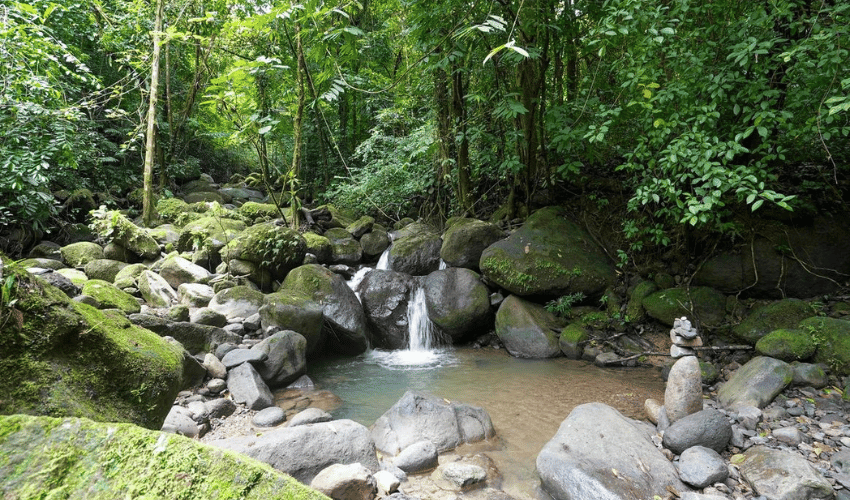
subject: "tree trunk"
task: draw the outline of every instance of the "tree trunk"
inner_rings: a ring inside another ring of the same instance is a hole
[[[298,185],[301,163],[303,139],[303,117],[306,98],[304,76],[306,69],[300,27],[296,24],[295,31],[295,37],[297,64],[296,75],[296,83],[298,99],[293,126],[293,152],[292,165],[288,177],[288,182],[291,196],[292,218],[292,228],[297,230],[299,226],[299,216],[300,204],[298,196]]]
[[[469,144],[466,128],[467,124],[465,102],[465,92],[463,80],[463,72],[458,68],[454,68],[452,76],[452,111],[455,128],[454,136],[460,136],[460,142],[457,149],[457,162],[456,166],[457,184],[458,189],[457,194],[458,201],[463,211],[467,212],[469,216],[474,216],[470,193],[471,189],[470,180]]]
[[[161,48],[160,34],[162,30],[163,0],[157,0],[157,6],[153,36],[153,48],[151,78],[148,115],[147,120],[146,145],[143,180],[143,223],[146,227],[151,225],[154,217],[153,194],[153,171],[155,150],[157,97],[159,82],[159,64]]]

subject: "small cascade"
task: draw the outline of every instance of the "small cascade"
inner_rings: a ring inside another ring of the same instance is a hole
[[[407,314],[408,322],[408,351],[430,351],[436,347],[436,338],[434,332],[434,326],[428,316],[424,288],[417,287],[408,302]]]
[[[380,270],[390,270],[389,265],[389,256],[392,245],[390,245],[381,255],[375,269]]]
[[[374,269],[367,267],[361,267],[347,282],[349,288],[354,291],[359,301],[360,299],[360,294],[357,290],[360,284],[368,273]]]
[[[439,262],[439,266],[438,269],[440,270],[444,270],[448,267],[446,262],[441,258]]]

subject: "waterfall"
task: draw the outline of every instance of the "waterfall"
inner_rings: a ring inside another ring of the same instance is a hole
[[[424,288],[418,286],[411,295],[408,304],[407,310],[408,328],[408,350],[413,351],[431,351],[436,345],[436,341],[433,324],[428,316]]]
[[[439,265],[438,270],[444,270],[448,267],[446,262],[441,258],[439,262]]]
[[[390,270],[389,265],[389,256],[392,245],[390,245],[381,255],[375,269],[380,270]]]

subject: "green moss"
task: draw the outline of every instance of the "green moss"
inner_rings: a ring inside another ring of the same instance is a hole
[[[719,376],[719,372],[715,365],[709,362],[703,361],[699,362],[702,381],[705,384],[712,384],[718,380]]]
[[[60,251],[63,259],[69,267],[81,267],[92,260],[104,258],[103,250],[101,246],[91,242],[83,241],[84,242],[73,243],[66,246],[62,247]]]
[[[319,500],[327,498],[264,464],[239,454],[207,446],[180,436],[149,431],[127,424],[99,424],[86,419],[57,419],[13,416],[0,418],[0,476],[4,477],[0,491],[6,498],[83,498],[101,500],[118,498],[211,500],[260,499]]]
[[[268,221],[280,218],[280,213],[274,204],[248,201],[238,208],[237,212],[245,218],[253,223],[264,221]],[[291,209],[284,208],[283,211],[288,222],[291,217]]]
[[[629,295],[629,300],[626,309],[626,314],[630,321],[637,322],[643,321],[645,317],[645,310],[643,306],[643,299],[657,290],[657,287],[653,281],[643,281],[634,286]]]
[[[236,239],[231,242],[220,252],[229,259],[237,259],[251,262],[256,264],[263,270],[270,272],[276,279],[283,279],[289,270],[302,263],[306,252],[306,243],[299,233],[288,228],[274,223],[260,223],[252,226],[247,229]]]
[[[764,336],[756,342],[755,347],[757,352],[763,355],[772,357],[786,361],[797,361],[809,359],[815,353],[817,346],[810,332],[797,329],[777,329]]]
[[[814,357],[814,362],[826,364],[834,372],[841,375],[850,375],[850,322],[833,318],[819,317],[812,317],[801,321],[798,328],[810,334],[818,348]]]
[[[90,296],[96,299],[101,304],[103,309],[116,308],[127,314],[139,313],[141,307],[137,300],[129,294],[119,289],[111,283],[101,280],[88,280],[83,286],[82,293]]]
[[[311,232],[306,232],[301,235],[305,239],[306,245],[306,252],[315,255],[320,262],[325,262],[329,260],[332,253],[331,244],[328,238]]]
[[[20,275],[19,287],[22,299],[16,306],[21,315],[13,321],[2,321],[0,332],[0,372],[15,373],[15,377],[0,377],[0,414],[21,413],[61,416],[84,416],[106,421],[127,421],[158,428],[172,404],[182,378],[182,352],[151,332],[132,325],[119,311],[100,311],[89,306],[68,300],[61,291],[34,278]]]
[[[156,211],[162,220],[169,222],[174,223],[180,216],[188,211],[188,205],[182,199],[176,198],[162,198],[156,202]]]
[[[725,319],[726,297],[712,288],[704,287],[692,287],[688,288],[673,288],[659,291],[646,296],[641,302],[648,315],[671,327],[674,319],[679,317],[686,316],[693,322],[697,322],[701,326],[712,327],[721,325]]]
[[[764,306],[755,310],[742,322],[733,329],[733,334],[741,340],[753,344],[757,342],[760,338],[775,330],[795,328],[800,321],[816,314],[810,304],[798,299],[785,299]]]

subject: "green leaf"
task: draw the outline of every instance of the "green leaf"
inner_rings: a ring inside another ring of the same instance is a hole
[[[259,129],[258,134],[260,135],[264,135],[271,131],[272,127],[270,124]]]
[[[762,205],[764,201],[763,199],[758,199],[752,206],[752,210],[753,212],[757,210]]]

